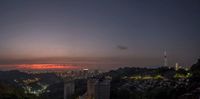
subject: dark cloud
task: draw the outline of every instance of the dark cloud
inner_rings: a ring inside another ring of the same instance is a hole
[[[127,46],[119,45],[118,44],[117,49],[122,50],[127,50],[129,48]]]

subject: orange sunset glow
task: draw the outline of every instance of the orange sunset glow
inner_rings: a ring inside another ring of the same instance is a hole
[[[64,64],[19,64],[21,65],[17,65],[18,70],[19,69],[32,70],[68,70],[81,68],[79,66],[75,66]]]

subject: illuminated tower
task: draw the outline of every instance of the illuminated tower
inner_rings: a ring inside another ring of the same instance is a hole
[[[167,61],[167,53],[168,52],[164,51],[164,66],[168,66]]]

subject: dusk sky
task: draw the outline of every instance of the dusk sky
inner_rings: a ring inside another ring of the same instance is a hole
[[[167,53],[167,57],[170,65],[174,65],[177,61],[180,65],[189,66],[196,62],[200,55],[200,0],[0,0],[0,68],[8,68],[17,64],[29,64],[44,63],[49,64],[54,63],[65,64],[81,64],[85,66],[90,65],[91,68],[113,68],[113,66],[156,66],[163,65],[163,54],[166,49]]]

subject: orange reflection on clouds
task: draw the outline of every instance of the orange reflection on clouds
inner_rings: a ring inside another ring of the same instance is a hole
[[[79,66],[75,66],[64,64],[21,64],[17,66],[18,69],[22,69],[35,70],[65,70],[72,69],[76,69],[81,68]]]

